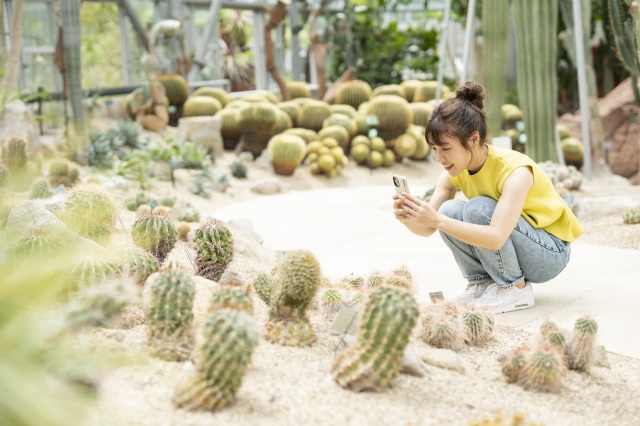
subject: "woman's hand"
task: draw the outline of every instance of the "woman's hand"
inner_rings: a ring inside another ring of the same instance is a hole
[[[408,194],[400,194],[394,202],[394,212],[396,212],[397,219],[400,213],[404,217],[404,221],[409,221],[421,226],[431,228],[437,228],[438,223],[440,218],[438,212],[431,206],[415,196]],[[398,207],[396,211],[396,203]]]
[[[405,224],[411,219],[405,209],[404,200],[400,195],[395,194],[392,198],[393,198],[393,208],[395,217],[401,222]]]

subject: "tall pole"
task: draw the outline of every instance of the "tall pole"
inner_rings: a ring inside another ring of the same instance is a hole
[[[462,65],[462,69],[460,73],[460,85],[463,85],[466,81],[468,75],[469,59],[469,53],[473,35],[473,29],[475,17],[475,10],[476,0],[470,0],[467,12],[466,24],[465,31],[463,51]]]
[[[583,142],[584,168],[585,175],[587,179],[591,179],[591,156],[589,122],[589,112],[586,75],[583,34],[582,27],[582,12],[580,6],[581,0],[573,0],[573,6],[574,28],[576,47],[576,66],[578,75],[579,101],[581,116],[581,126]]]
[[[448,26],[450,17],[451,0],[445,0],[443,21],[441,25],[440,38],[438,50],[438,58],[439,62],[438,67],[437,86],[436,93],[436,101],[440,101],[441,98],[443,79],[445,49],[448,30]]]

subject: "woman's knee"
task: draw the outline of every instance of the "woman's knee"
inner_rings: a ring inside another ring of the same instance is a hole
[[[490,223],[497,204],[497,202],[489,197],[479,196],[470,199],[464,206],[463,216],[463,220],[469,223],[485,225]]]
[[[447,200],[442,204],[438,210],[439,213],[447,217],[459,220],[462,220],[464,207],[465,202],[458,200]]]

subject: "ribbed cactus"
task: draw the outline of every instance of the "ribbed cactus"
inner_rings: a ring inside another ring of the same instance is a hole
[[[93,286],[83,289],[75,296],[73,301],[65,309],[65,316],[68,323],[72,328],[89,327],[113,327],[120,316],[127,303],[131,302],[132,298],[125,287],[116,282],[107,282],[105,283]]]
[[[188,241],[188,235],[191,230],[191,225],[187,222],[181,221],[183,222],[179,222],[176,226],[176,230],[178,234],[178,239],[181,241]]]
[[[277,113],[277,118],[276,125],[274,129],[274,135],[279,134],[293,127],[293,122],[290,116],[284,111],[278,108]]]
[[[70,228],[82,236],[98,242],[105,242],[110,236],[114,226],[114,218],[116,211],[116,205],[108,191],[103,186],[96,184],[79,184],[74,187],[68,192],[64,207],[64,211],[62,218],[65,224]]]
[[[534,2],[527,0],[512,0],[511,5],[513,15],[517,49],[517,66],[519,76],[517,84],[519,101],[524,115],[524,120],[527,137],[527,154],[537,162],[548,161],[558,161],[555,147],[557,108],[557,75],[556,71],[557,49],[558,0],[542,0]]]
[[[501,116],[501,107],[504,101],[507,78],[507,66],[509,42],[508,32],[510,24],[509,9],[508,4],[501,0],[483,0],[482,5],[482,30],[484,42],[483,53],[483,72],[482,79],[484,87],[490,95],[486,100],[485,108],[487,112],[489,130],[491,134],[498,135],[502,127]]]
[[[224,309],[211,314],[203,330],[204,343],[200,349],[195,373],[187,380],[179,385],[173,398],[174,403],[179,407],[189,410],[204,410],[217,411],[225,407],[234,400],[239,389],[251,360],[252,353],[259,340],[259,331],[252,317],[245,312]]]
[[[570,339],[565,349],[565,354],[568,365],[571,370],[588,371],[593,364],[596,358],[596,343],[598,326],[596,320],[586,315],[575,320],[574,328]]]
[[[122,260],[123,270],[139,284],[144,283],[149,276],[158,270],[160,264],[157,258],[150,253],[138,247],[129,247],[122,251]]]
[[[216,116],[220,117],[221,123],[220,133],[223,139],[223,145],[225,150],[234,150],[241,137],[240,127],[238,120],[239,110],[235,109],[225,108],[217,113]]]
[[[38,178],[32,182],[29,191],[29,199],[43,199],[48,198],[52,196],[52,189],[50,184],[47,178]]]
[[[191,97],[200,96],[208,96],[216,99],[220,103],[223,108],[229,103],[230,103],[232,99],[228,93],[223,89],[215,87],[200,87],[194,91],[191,95]]]
[[[460,308],[452,302],[447,302],[427,306],[420,318],[421,326],[421,330],[419,336],[424,342],[434,347],[450,349],[456,351],[461,350],[465,344],[465,331],[462,321]]]
[[[324,120],[331,115],[328,102],[316,100],[307,100],[302,106],[302,110],[297,122],[298,127],[312,130],[318,132],[322,127]]]
[[[625,224],[639,224],[640,222],[640,207],[632,207],[625,209],[622,213],[622,217],[624,225]]]
[[[84,253],[74,258],[70,265],[69,282],[72,289],[79,287],[84,287],[91,286],[110,279],[119,275],[121,271],[121,266],[118,261],[105,252],[104,251]]]
[[[271,299],[276,283],[275,279],[273,276],[262,273],[255,277],[253,281],[253,290],[264,303],[271,306]]]
[[[212,116],[219,112],[223,108],[220,102],[215,98],[207,96],[190,96],[184,103],[183,108],[183,113],[185,117],[204,116]]]
[[[274,105],[265,101],[247,105],[241,108],[238,118],[238,123],[240,130],[243,149],[249,151],[255,156],[260,155],[266,146],[269,140],[275,133],[275,129],[278,124],[279,109]]]
[[[182,105],[187,100],[189,93],[188,83],[184,77],[178,74],[157,75],[157,79],[164,85],[167,99],[168,98],[170,105]]]
[[[465,340],[470,344],[476,346],[484,346],[492,337],[494,326],[494,319],[492,315],[487,313],[474,311],[464,311],[462,314],[462,321],[465,333]]]
[[[246,284],[244,280],[238,272],[228,269],[223,273],[217,283],[221,286],[236,287],[245,288]]]
[[[413,98],[412,102],[426,102],[435,100],[436,96],[438,81],[424,81],[417,85],[415,89]],[[442,98],[445,98],[445,95],[451,92],[450,88],[443,84],[441,88],[442,92]]]
[[[402,96],[406,101],[406,96],[403,89],[401,85],[397,84],[385,84],[387,85],[382,85],[375,88],[372,92],[372,97],[383,95],[389,95]]]
[[[400,83],[400,85],[403,89],[405,99],[409,102],[413,102],[413,100],[416,88],[419,87],[422,82],[421,80],[409,79],[411,80],[405,80]]]
[[[187,359],[191,352],[194,340],[192,332],[193,312],[192,312],[195,294],[195,285],[192,278],[184,271],[180,269],[169,269],[159,273],[156,279],[151,283],[149,308],[147,314],[149,345],[154,355],[166,360],[175,361],[182,361]]]
[[[217,282],[233,259],[234,253],[234,246],[233,237],[230,230],[222,221],[215,219],[209,219],[196,230],[193,240],[193,244],[197,253],[196,260],[196,271],[198,275]]]
[[[347,129],[340,125],[330,125],[319,130],[318,135],[319,140],[322,140],[326,138],[331,138],[335,139],[340,147],[344,150],[348,150],[350,142],[350,135]]]
[[[307,82],[303,81],[290,81],[286,85],[289,91],[290,97],[291,99],[302,98],[312,98],[311,91]]]
[[[321,275],[319,263],[312,253],[304,250],[295,250],[287,253],[285,257],[278,263],[275,273],[275,285],[271,291],[269,317],[265,329],[265,338],[274,343],[293,346],[304,346],[312,344],[315,340],[315,334],[305,312],[313,300],[320,285]],[[258,287],[254,281],[254,288]]]
[[[419,126],[426,127],[429,119],[434,109],[433,104],[425,102],[419,102],[415,103],[410,103],[409,106],[413,113],[413,119],[412,123]]]
[[[289,134],[293,134],[299,136],[303,138],[307,144],[319,140],[317,132],[309,129],[297,128],[292,128],[284,131],[284,133]]]
[[[513,383],[517,382],[519,377],[529,358],[531,353],[531,348],[527,346],[520,346],[507,354],[501,361],[501,371],[508,383]]]
[[[637,3],[632,4],[627,0],[608,0],[609,5],[609,18],[616,48],[616,53],[618,57],[631,76],[631,87],[637,105],[640,105],[640,92],[638,89],[638,80],[640,77],[640,8]],[[629,13],[623,13],[626,8]]]
[[[333,364],[332,373],[335,380],[340,386],[355,391],[379,391],[390,385],[399,373],[400,361],[409,342],[411,333],[419,314],[417,303],[411,294],[404,290],[398,288],[383,286],[371,292],[361,318],[359,331],[356,346],[352,348],[346,348],[340,353]]]
[[[1,151],[1,161],[12,173],[15,172],[21,171],[26,167],[28,158],[27,151],[27,144],[26,139],[14,137],[4,141]]]
[[[239,287],[229,287],[225,286],[215,290],[211,296],[209,308],[209,312],[212,313],[224,309],[228,309],[236,311],[242,311],[252,315],[254,309],[253,304],[253,300],[245,288]]]
[[[14,249],[14,253],[17,258],[26,259],[24,258],[37,259],[46,259],[52,255],[59,253],[64,246],[63,241],[51,235],[39,232],[32,232],[19,240]]]
[[[70,98],[73,115],[73,123],[75,130],[77,145],[75,148],[81,164],[87,164],[84,160],[84,138],[85,132],[84,111],[85,107],[84,102],[84,97],[82,91],[81,45],[81,34],[80,3],[76,0],[61,0],[62,21],[61,30],[65,70],[68,91]]]
[[[409,107],[408,103],[403,97],[392,95],[381,95],[373,98],[369,103],[368,108],[368,114],[377,115],[379,123],[378,128],[378,135],[386,141],[391,140],[405,133],[408,127],[413,121],[413,113]]]
[[[276,135],[271,138],[267,146],[268,151],[271,157],[271,163],[276,173],[280,175],[289,176],[293,174],[298,166],[302,163],[307,152],[305,141],[301,137],[291,134],[282,133]]]
[[[300,115],[302,110],[301,106],[297,102],[293,101],[286,101],[284,102],[279,102],[276,106],[290,117],[292,124],[291,128],[297,126],[297,120]]]
[[[150,253],[162,261],[173,248],[177,240],[177,232],[175,227],[170,218],[165,215],[148,212],[143,214],[133,223],[131,234],[134,244],[139,247]]]
[[[240,161],[236,160],[230,165],[230,169],[232,176],[239,179],[243,179],[247,177],[247,170],[248,172],[246,165]]]
[[[328,318],[332,318],[339,310],[343,305],[345,298],[343,294],[339,289],[333,288],[325,288],[320,291],[317,298],[317,305],[321,312]]]
[[[356,109],[350,105],[342,104],[334,104],[329,106],[332,115],[335,114],[340,114],[348,116],[350,118],[354,119],[358,114]]]
[[[356,122],[354,119],[346,115],[339,113],[332,113],[328,118],[324,120],[323,124],[323,128],[329,127],[335,125],[343,127],[348,131],[349,139],[350,139],[356,136],[358,130]]]
[[[566,370],[561,352],[558,351],[550,346],[543,345],[536,348],[531,351],[526,358],[525,363],[518,376],[517,383],[525,389],[546,392],[558,392],[562,385],[562,378]]]
[[[370,100],[372,96],[372,90],[370,86],[367,82],[360,80],[354,80],[341,83],[336,92],[336,97],[335,104],[346,104],[358,109],[361,104]]]

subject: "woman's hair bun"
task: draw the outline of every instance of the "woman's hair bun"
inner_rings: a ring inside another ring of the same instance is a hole
[[[485,92],[484,87],[476,83],[472,82],[466,82],[465,84],[457,88],[456,93],[456,98],[470,103],[481,109],[483,108],[483,103],[485,96]]]

